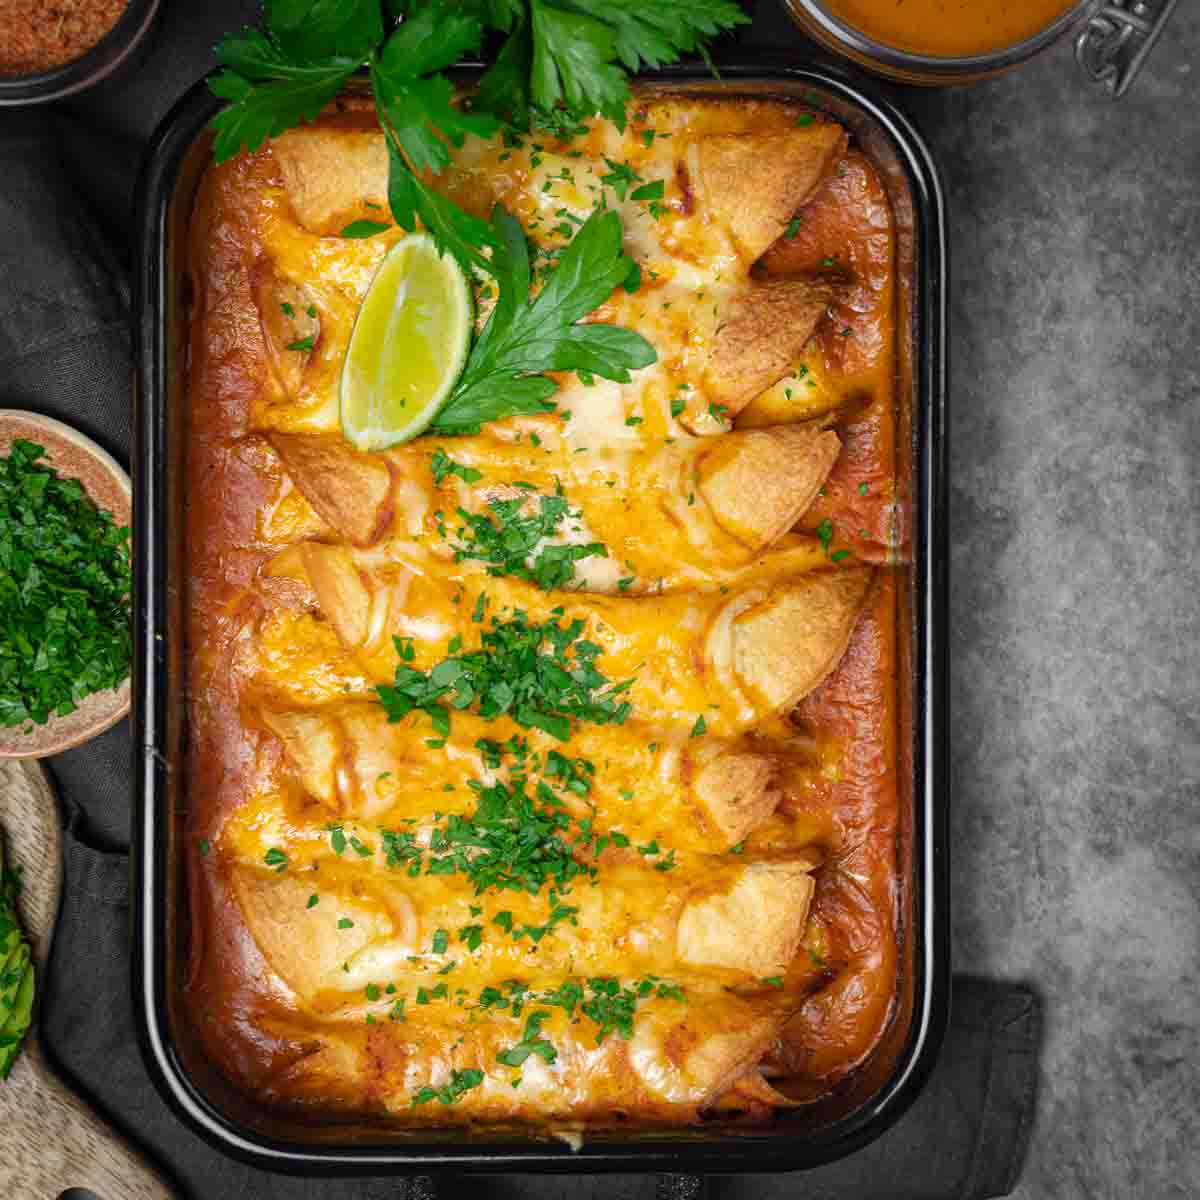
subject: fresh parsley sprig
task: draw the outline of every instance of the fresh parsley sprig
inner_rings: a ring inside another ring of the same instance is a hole
[[[228,103],[215,120],[217,162],[233,156],[240,148],[253,149],[301,122],[314,120],[360,68],[366,67],[389,149],[389,200],[396,222],[410,231],[418,218],[443,248],[455,254],[464,265],[489,270],[484,248],[493,243],[489,226],[430,189],[421,176],[448,166],[451,146],[460,146],[467,134],[492,137],[502,120],[520,130],[536,123],[561,132],[598,113],[623,126],[629,90],[626,72],[667,63],[703,50],[707,39],[749,20],[732,0],[393,0],[266,0],[263,25],[224,38],[215,49],[223,69],[209,82],[213,92]],[[480,52],[488,29],[506,36],[469,110],[453,103],[454,86],[444,72],[464,56]]]
[[[442,433],[474,432],[484,423],[506,416],[551,411],[556,384],[544,371],[575,371],[627,383],[631,371],[657,361],[653,346],[637,332],[606,324],[577,324],[630,278],[635,263],[623,253],[620,217],[612,210],[595,210],[560,255],[540,292],[529,301],[531,277],[528,247],[521,225],[499,204],[492,215],[493,251],[488,266],[500,286],[497,302],[450,397],[429,428]]]

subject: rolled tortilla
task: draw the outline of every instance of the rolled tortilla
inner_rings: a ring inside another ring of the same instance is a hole
[[[438,578],[415,573],[396,585],[394,563],[377,568],[378,575],[343,548],[320,547],[301,556],[316,555],[329,570],[309,577],[320,611],[367,674],[382,683],[390,682],[398,660],[393,639],[412,639],[415,668],[428,669],[445,657],[450,638],[463,633],[462,621],[477,608],[486,619],[470,623],[465,647],[494,620],[511,620],[517,612],[529,623],[581,621],[584,636],[602,649],[597,664],[611,683],[633,680],[622,697],[630,702],[634,719],[664,729],[681,731],[699,727],[717,736],[734,736],[795,705],[829,675],[840,660],[869,591],[874,571],[868,567],[844,567],[781,578],[752,579],[725,592],[636,597],[580,596],[567,592],[546,592],[516,579],[486,577],[464,562],[461,574]],[[365,626],[369,632],[363,641],[348,640],[343,633]]]
[[[438,488],[428,465],[437,443],[415,443],[380,456],[360,453],[339,437],[276,433],[269,438],[297,487],[322,518],[356,546],[372,546],[388,533],[398,505],[392,478],[405,480],[403,513],[419,508],[430,517],[422,531],[427,537],[435,535],[434,511],[483,510],[486,499],[519,481],[531,483],[548,495],[562,487],[568,500],[580,509],[589,537],[604,543],[613,562],[632,564],[638,583],[697,583],[717,568],[741,565],[782,537],[811,505],[838,457],[841,443],[834,432],[807,426],[784,427],[731,433],[719,438],[681,439],[668,446],[642,452],[587,456],[552,450],[538,456],[501,456],[491,438],[459,439],[448,449],[465,467],[479,461],[483,478],[473,484],[449,474]],[[617,569],[598,577],[582,571],[580,582],[586,591],[616,590]]]
[[[663,844],[700,853],[722,853],[743,840],[773,815],[778,798],[773,786],[774,764],[769,755],[750,752],[737,741],[684,738],[630,724],[612,730],[583,725],[574,732],[568,749],[539,730],[523,730],[510,721],[485,721],[471,714],[456,714],[449,738],[430,739],[430,726],[422,716],[391,724],[379,703],[347,702],[312,710],[288,710],[265,704],[256,711],[261,722],[282,743],[291,772],[307,794],[327,808],[331,817],[392,827],[404,820],[413,833],[433,828],[435,813],[462,812],[475,805],[469,780],[489,778],[478,744],[482,737],[501,744],[514,735],[527,739],[531,753],[567,752],[572,758],[609,763],[591,782],[590,790],[568,803],[575,818],[589,819],[598,835],[617,828],[639,844],[661,839]]]
[[[722,134],[699,137],[690,144],[686,160],[689,175],[697,194],[699,207],[710,219],[725,223],[746,263],[756,261],[784,231],[788,222],[847,147],[845,130],[831,122],[822,122],[765,137],[742,134]]]
[[[388,156],[384,137],[379,129],[348,128],[321,124],[304,126],[286,132],[271,141],[271,150],[296,218],[306,230],[319,234],[335,234],[370,205],[385,209],[387,205]]]
[[[801,852],[786,862],[713,863],[699,886],[647,866],[635,849],[625,852],[632,862],[606,864],[594,877],[554,891],[554,899],[510,890],[474,894],[450,876],[408,872],[408,862],[386,866],[379,838],[359,829],[359,844],[378,853],[364,858],[351,849],[310,854],[287,846],[289,864],[282,870],[236,861],[230,868],[235,895],[260,953],[286,985],[313,1010],[333,1012],[361,1004],[360,992],[371,984],[393,983],[399,991],[435,985],[441,970],[462,986],[496,986],[529,970],[544,978],[597,977],[623,972],[672,980],[707,978],[734,986],[785,972],[802,936],[813,888],[808,874],[819,857]],[[479,934],[472,942],[458,932],[474,926]],[[512,924],[501,927],[493,918],[502,912]],[[567,915],[550,923],[551,909]]]
[[[437,1105],[439,1123],[569,1120],[610,1120],[614,1106],[631,1120],[678,1124],[692,1122],[759,1061],[777,1035],[784,1014],[770,996],[741,997],[720,987],[689,986],[686,1000],[651,995],[638,1003],[631,1039],[612,1032],[599,1041],[592,1020],[549,1006],[539,1034],[555,1048],[552,1062],[532,1054],[518,1070],[496,1059],[520,1040],[530,1007],[516,1017],[493,1007],[481,1016],[471,1005],[422,1007],[420,1021],[391,1019],[396,997],[385,996],[369,1008],[373,1021],[299,1023],[277,1033],[289,1050],[276,1056],[276,1070],[262,1085],[266,1098],[294,1102],[297,1096],[319,1099],[323,1107],[380,1111],[394,1121],[428,1123],[428,1106],[412,1103],[423,1087],[443,1088],[458,1072],[479,1071],[481,1078],[448,1106]],[[414,1011],[411,992],[405,1009]]]
[[[735,293],[721,305],[702,381],[706,393],[726,409],[729,416],[735,416],[761,393],[789,374],[834,297],[834,282],[826,278],[797,278],[766,279]]]
[[[357,452],[341,435],[312,435],[275,432],[268,437],[293,481],[311,505],[337,532],[358,546],[369,546],[382,537],[391,520],[393,503],[391,474],[384,457]]]

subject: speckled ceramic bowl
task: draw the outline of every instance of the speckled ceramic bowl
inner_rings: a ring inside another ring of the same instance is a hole
[[[55,419],[25,411],[0,409],[0,456],[7,456],[12,441],[21,438],[36,442],[46,449],[45,461],[63,476],[78,479],[97,506],[112,513],[117,524],[129,525],[132,513],[130,476],[108,453],[82,434]],[[119,688],[91,694],[69,715],[51,718],[45,725],[0,728],[0,758],[36,758],[54,754],[81,744],[110,728],[128,713],[130,706],[130,682],[128,678]]]

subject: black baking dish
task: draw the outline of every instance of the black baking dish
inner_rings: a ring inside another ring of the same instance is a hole
[[[196,185],[209,159],[209,122],[219,105],[201,82],[170,113],[151,146],[141,182],[136,306],[137,390],[133,456],[136,643],[133,710],[136,778],[134,992],[143,1049],[158,1087],[182,1120],[225,1152],[275,1170],[340,1173],[445,1168],[468,1170],[747,1172],[807,1168],[844,1156],[876,1138],[909,1105],[929,1074],[941,1040],[948,1004],[946,441],[944,427],[945,245],[943,202],[935,168],[918,134],[895,110],[827,71],[723,65],[720,81],[686,67],[644,75],[642,87],[713,94],[799,98],[839,118],[881,170],[897,218],[900,293],[898,384],[901,484],[906,494],[908,564],[902,564],[900,777],[902,829],[898,842],[901,952],[896,1012],[871,1059],[830,1096],[805,1109],[756,1126],[715,1121],[693,1128],[588,1131],[576,1150],[557,1137],[517,1129],[402,1130],[382,1125],[306,1124],[263,1110],[238,1093],[195,1048],[180,998],[188,917],[180,863],[186,820],[183,772],[175,769],[186,750],[184,611],[188,554],[182,531],[187,304],[186,237]]]

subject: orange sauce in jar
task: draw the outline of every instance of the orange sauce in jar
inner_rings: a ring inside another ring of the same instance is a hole
[[[1077,0],[822,0],[828,12],[875,41],[906,52],[943,57],[964,57],[990,53],[1022,42],[1046,28],[1074,6]]]

